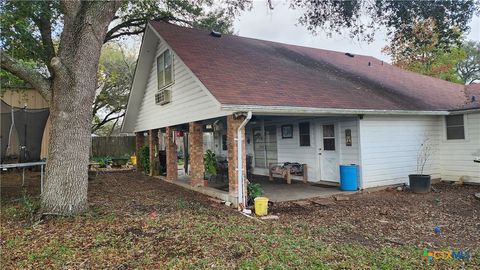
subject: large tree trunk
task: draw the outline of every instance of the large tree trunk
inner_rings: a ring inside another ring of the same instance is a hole
[[[58,56],[53,58],[51,64],[54,71],[50,115],[53,128],[50,135],[49,150],[46,169],[45,187],[42,197],[42,213],[49,214],[71,215],[81,213],[88,209],[87,198],[89,150],[91,142],[91,125],[92,105],[94,100],[97,81],[97,70],[102,45],[109,24],[120,3],[95,1],[89,2],[82,2],[66,1],[63,6],[64,18],[64,28],[61,36]]]

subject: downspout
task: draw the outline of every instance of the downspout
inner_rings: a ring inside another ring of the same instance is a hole
[[[242,129],[245,127],[252,117],[252,112],[250,111],[249,110],[245,119],[240,125],[237,130],[237,180],[238,202],[238,209],[242,211],[245,206],[244,187],[243,161],[243,146]]]

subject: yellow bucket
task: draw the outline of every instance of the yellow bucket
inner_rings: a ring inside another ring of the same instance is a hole
[[[256,215],[261,216],[267,215],[268,209],[268,198],[264,197],[258,197],[254,199],[255,213]]]
[[[130,158],[130,160],[133,166],[134,164],[134,166],[137,165],[137,160],[136,155],[132,155]]]

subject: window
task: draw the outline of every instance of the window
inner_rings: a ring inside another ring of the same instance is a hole
[[[323,147],[325,151],[335,151],[335,129],[334,125],[323,125]]]
[[[157,57],[157,73],[158,85],[158,89],[160,89],[173,83],[173,58],[171,52],[167,48],[167,50],[163,52],[160,56]]]
[[[302,122],[304,123],[299,123],[299,134],[300,146],[310,146],[310,127],[309,122]]]
[[[254,127],[253,130],[254,157],[255,167],[262,168],[267,168],[271,164],[278,162],[277,149],[277,133],[276,135],[277,127],[275,126],[265,126],[262,133],[262,127]]]
[[[449,115],[445,117],[446,123],[446,136],[447,140],[464,139],[465,139],[464,124],[464,120],[463,115]]]

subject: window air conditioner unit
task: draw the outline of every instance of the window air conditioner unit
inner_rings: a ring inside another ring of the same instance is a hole
[[[163,105],[167,104],[171,102],[171,90],[169,89],[165,89],[158,91],[155,95],[155,103],[158,105]]]

